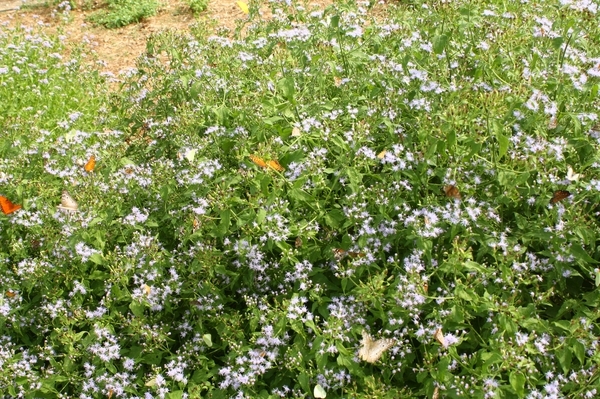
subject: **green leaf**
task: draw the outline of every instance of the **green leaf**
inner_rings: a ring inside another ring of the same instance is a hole
[[[350,368],[351,366],[356,364],[356,363],[353,358],[354,357],[346,356],[348,355],[339,354],[336,360],[338,365]]]
[[[501,158],[506,154],[508,150],[509,140],[507,137],[500,132],[499,131],[496,135],[496,139],[498,140],[498,146],[499,144],[498,151],[498,157]]]
[[[437,153],[438,153],[438,140],[433,137],[430,137],[429,140],[430,140],[430,144],[427,149],[425,156],[426,159],[430,159],[435,158]]]
[[[556,356],[563,370],[563,372],[568,373],[571,368],[572,360],[572,356],[571,347],[569,346],[564,346],[562,347],[556,351]]]
[[[266,217],[266,210],[263,208],[261,208],[256,216],[256,221],[258,224],[262,224]]]
[[[144,224],[144,226],[154,228],[159,226],[160,225],[156,222],[157,221],[151,218],[148,218]]]
[[[440,34],[442,35],[438,35],[433,38],[433,50],[435,54],[442,54],[444,51],[446,47],[449,40],[449,36],[445,34]]]
[[[145,308],[143,305],[136,301],[130,303],[129,308],[135,316],[141,318],[144,316],[144,312]]]
[[[447,145],[445,146],[449,149],[447,150],[452,150],[453,148],[456,144],[456,131],[451,127],[450,126],[449,130],[446,135],[446,139]]]
[[[157,365],[160,364],[163,358],[164,353],[161,351],[156,350],[156,351],[147,354],[142,357],[144,363],[149,364]]]
[[[340,15],[335,15],[331,17],[330,20],[331,27],[335,29],[339,28]]]
[[[328,226],[333,228],[335,229],[339,227],[343,222],[346,218],[344,214],[341,210],[337,209],[331,209],[325,216],[325,222]]]
[[[585,364],[585,346],[577,339],[572,339],[571,342],[571,346],[573,350],[573,352],[579,361],[581,365]]]
[[[472,302],[479,298],[478,297],[474,292],[475,291],[471,289],[467,289],[465,286],[459,285],[461,286],[457,286],[455,292],[457,296],[458,297],[467,301]]]
[[[223,237],[229,233],[229,229],[231,224],[231,211],[227,209],[220,212],[220,222],[217,231],[218,236]]]
[[[102,265],[104,263],[104,259],[102,254],[100,253],[95,253],[91,255],[89,259],[94,263],[98,265]]]
[[[286,77],[282,79],[277,83],[277,88],[285,99],[290,102],[293,102],[295,93],[294,80],[290,77]]]
[[[578,243],[574,243],[571,245],[571,249],[572,253],[579,262],[590,263],[596,264],[600,262],[591,257],[585,249]]]
[[[298,200],[305,202],[315,202],[315,201],[314,197],[304,191],[304,190],[295,188],[289,191],[289,197]]]
[[[309,376],[305,373],[303,372],[298,375],[298,381],[304,392],[310,392]]]
[[[470,152],[469,153],[468,158],[471,158],[473,155],[481,153],[482,145],[472,140],[471,141],[467,143],[468,147],[470,148]]]
[[[183,396],[183,391],[179,390],[175,391],[173,391],[169,393],[168,393],[167,397],[170,399],[181,399]]]
[[[473,272],[477,272],[482,274],[487,273],[487,269],[478,263],[473,261],[467,261],[463,263],[463,265],[466,270]]]
[[[107,280],[110,278],[110,274],[104,271],[98,270],[94,270],[93,272],[89,274],[89,279],[92,280]]]
[[[485,352],[481,354],[481,359],[483,360],[482,371],[487,372],[491,368],[489,367],[494,366],[498,364],[502,364],[503,358],[499,353],[495,352]]]
[[[509,381],[511,386],[515,391],[518,397],[524,397],[525,393],[524,386],[525,388],[525,382],[526,380],[524,375],[520,372],[516,371],[512,371],[509,375]]]

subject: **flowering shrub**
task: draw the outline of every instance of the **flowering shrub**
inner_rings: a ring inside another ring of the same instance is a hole
[[[284,2],[270,2],[272,18],[260,21],[255,3],[237,31],[206,37],[199,28],[189,35],[166,33],[153,37],[136,70],[110,98],[95,73],[81,66],[76,54],[66,62],[59,42],[24,31],[3,31],[0,55],[0,92],[8,106],[2,109],[2,193],[11,204],[0,217],[0,367],[0,390],[6,397],[258,397],[365,397],[529,398],[590,397],[598,396],[598,189],[598,90],[600,33],[592,4],[572,1],[557,6],[540,4],[413,3],[387,6],[385,16],[365,4],[332,6],[320,12]],[[65,203],[64,189],[76,204]]]

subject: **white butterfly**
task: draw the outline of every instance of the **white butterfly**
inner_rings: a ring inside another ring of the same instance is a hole
[[[317,384],[314,388],[313,392],[313,396],[318,399],[322,399],[326,398],[327,394],[327,393],[323,387],[319,384]]]
[[[370,363],[374,363],[381,358],[384,352],[395,344],[395,339],[380,339],[375,341],[369,334],[369,333],[364,330],[362,332],[362,337],[363,337],[361,342],[362,346],[358,353],[359,357],[363,360]]]
[[[579,179],[582,175],[574,172],[571,166],[567,166],[567,171],[568,169],[567,175],[567,179],[570,181],[578,181]]]
[[[62,193],[61,200],[61,205],[58,206],[59,209],[68,211],[72,212],[76,212],[78,208],[78,204],[77,203],[65,189]]]

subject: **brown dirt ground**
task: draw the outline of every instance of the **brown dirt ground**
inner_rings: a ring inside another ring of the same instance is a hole
[[[119,71],[125,70],[135,66],[135,60],[145,49],[147,39],[151,34],[165,30],[187,31],[193,23],[204,23],[213,31],[220,27],[227,27],[233,30],[236,20],[246,17],[237,5],[235,0],[213,0],[209,1],[208,9],[195,18],[183,0],[162,0],[163,5],[156,16],[147,19],[140,23],[131,25],[118,29],[107,29],[99,27],[85,21],[86,16],[94,11],[82,11],[80,6],[70,12],[70,18],[66,24],[62,22],[59,16],[53,16],[54,6],[40,6],[13,10],[20,5],[21,1],[17,0],[0,0],[0,30],[11,26],[24,25],[30,26],[44,23],[44,30],[53,33],[59,30],[73,43],[78,43],[84,40],[89,40],[99,59],[106,63],[104,70],[118,75]],[[333,0],[312,0],[310,6],[322,7],[331,4]],[[84,0],[76,0],[77,5],[81,4]]]

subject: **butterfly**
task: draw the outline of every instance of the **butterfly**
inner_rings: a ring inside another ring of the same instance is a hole
[[[61,205],[58,206],[59,209],[73,212],[77,211],[78,207],[77,203],[65,189],[62,193],[61,198]]]
[[[96,160],[95,155],[91,155],[88,161],[84,166],[84,170],[87,172],[92,172],[94,169],[96,164]]]
[[[345,250],[340,248],[334,248],[333,251],[335,257],[338,261],[341,260],[347,256],[354,258],[360,257],[364,257],[365,256],[364,252],[348,251]]]
[[[0,196],[0,207],[3,213],[6,215],[10,214],[22,208],[22,206],[17,204],[12,203],[8,198],[4,196]]]
[[[447,347],[447,344],[445,339],[441,328],[438,328],[434,334],[434,338],[444,347]]]
[[[582,175],[574,172],[571,166],[568,166],[567,169],[567,176],[566,178],[571,181],[577,181]]]
[[[253,163],[254,163],[260,167],[262,168],[266,168],[267,166],[266,162],[262,158],[255,155],[249,155],[249,157]]]
[[[369,333],[364,330],[362,332],[362,337],[363,337],[361,342],[362,346],[358,353],[359,357],[363,360],[370,363],[374,363],[381,358],[384,352],[394,345],[395,341],[392,339],[380,339],[375,341],[369,334]]]
[[[554,204],[563,200],[571,195],[572,194],[568,191],[564,190],[558,190],[553,193],[553,196],[550,201],[551,204]]]
[[[14,298],[17,294],[15,292],[11,291],[6,291],[5,293],[8,298]]]
[[[249,7],[247,3],[243,1],[237,1],[236,3],[241,10],[244,14],[249,14]]]
[[[327,394],[327,393],[323,387],[319,384],[317,384],[314,388],[313,392],[313,396],[317,399],[322,399],[326,398]]]
[[[272,160],[266,161],[262,158],[255,155],[250,155],[249,157],[253,163],[262,168],[270,168],[275,170],[281,172],[285,170],[277,160]]]
[[[461,195],[457,187],[453,185],[446,185],[442,188],[446,196],[452,198],[458,199],[460,200],[461,199]]]
[[[379,159],[383,159],[387,153],[387,150],[383,149],[385,150],[383,150],[379,153],[377,154],[377,158]]]
[[[270,160],[267,162],[267,166],[270,168],[275,170],[279,172],[282,172],[286,169],[276,160]]]

